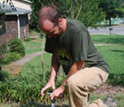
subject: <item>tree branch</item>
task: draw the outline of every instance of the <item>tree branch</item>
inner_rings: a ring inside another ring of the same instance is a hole
[[[82,4],[81,3],[77,16],[74,18],[77,19],[80,13],[82,8]]]

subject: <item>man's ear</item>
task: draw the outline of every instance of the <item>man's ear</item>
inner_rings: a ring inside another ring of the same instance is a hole
[[[63,19],[61,18],[59,18],[59,25],[63,25],[62,24]]]

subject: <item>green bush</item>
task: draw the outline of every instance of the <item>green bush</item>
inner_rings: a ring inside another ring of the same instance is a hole
[[[9,80],[5,79],[7,80],[1,82],[0,80],[0,94],[1,98],[0,99],[0,103],[9,102],[20,102],[21,104],[25,104],[31,101],[38,102],[39,104],[39,102],[43,104],[49,104],[50,102],[49,94],[48,96],[47,94],[43,97],[41,97],[41,92],[40,92],[43,87],[44,87],[46,83],[43,83],[42,78],[43,75],[42,74],[37,72],[38,73],[29,73],[28,76],[22,76],[21,74],[18,76],[12,77],[14,78],[9,78]],[[56,85],[56,87],[62,83],[60,83],[61,81],[59,77],[59,81]],[[48,89],[46,92],[52,91],[52,89]],[[47,82],[48,81],[48,77],[46,77]],[[48,74],[45,75],[47,76],[49,75],[49,71]]]
[[[25,48],[22,42],[19,38],[17,38],[17,37],[13,39],[10,44],[10,52],[15,52],[21,55],[22,56],[26,55],[25,54]]]
[[[0,59],[3,58],[4,58],[5,53],[6,55],[7,49],[7,44],[6,43],[2,43],[2,45],[0,45]]]
[[[4,80],[9,79],[9,75],[7,71],[2,71],[4,70],[0,71],[0,81],[6,81]]]
[[[24,37],[24,41],[29,41],[32,40],[28,37],[30,36],[25,36],[27,37]]]
[[[106,83],[111,84],[114,86],[119,85],[124,86],[124,73],[122,74],[110,74],[108,79]]]
[[[4,57],[1,61],[2,64],[9,64],[14,61],[19,60],[21,57],[21,55],[15,52],[9,52],[11,53],[7,53],[7,56],[6,54],[5,59]]]

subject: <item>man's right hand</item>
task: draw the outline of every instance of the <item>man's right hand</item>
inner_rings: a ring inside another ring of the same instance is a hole
[[[53,91],[55,89],[55,85],[54,82],[49,81],[45,86],[46,87],[42,88],[41,92],[41,96],[44,96],[45,95],[44,91],[45,93],[45,90],[51,87],[52,87]]]

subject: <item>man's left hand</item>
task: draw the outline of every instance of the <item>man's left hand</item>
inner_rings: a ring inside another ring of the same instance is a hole
[[[56,89],[52,92],[50,96],[51,100],[58,98],[62,98],[64,94],[64,89],[65,91],[64,87],[60,86],[60,87]]]

